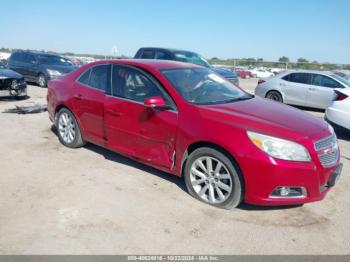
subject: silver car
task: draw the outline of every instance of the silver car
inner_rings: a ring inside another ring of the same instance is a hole
[[[275,76],[264,79],[260,79],[255,90],[255,95],[288,104],[315,108],[324,109],[331,103],[335,96],[334,88],[350,88],[348,81],[333,73],[329,72],[307,71],[288,71]]]

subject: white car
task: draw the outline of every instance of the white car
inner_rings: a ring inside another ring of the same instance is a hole
[[[274,76],[274,73],[271,72],[264,69],[252,69],[254,70],[250,70],[250,71],[252,75],[252,77],[259,78],[265,78],[269,77]]]
[[[336,95],[335,99],[329,107],[327,107],[325,116],[328,121],[335,124],[350,130],[350,90],[348,89],[336,89],[335,91]]]
[[[332,102],[335,96],[334,89],[350,88],[350,82],[343,78],[330,72],[306,71],[288,71],[266,79],[260,79],[255,90],[255,95],[273,100],[275,101],[293,105],[324,109]]]

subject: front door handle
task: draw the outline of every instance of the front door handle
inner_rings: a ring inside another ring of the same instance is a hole
[[[111,109],[107,110],[106,112],[113,116],[117,117],[121,116],[121,113],[115,110]]]
[[[316,89],[312,87],[310,87],[309,90],[311,91],[315,91]]]

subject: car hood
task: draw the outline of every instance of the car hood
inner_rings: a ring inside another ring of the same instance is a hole
[[[211,69],[222,76],[226,78],[236,78],[237,76],[237,74],[229,70],[223,68],[213,67]]]
[[[75,66],[70,66],[54,65],[45,65],[46,69],[51,70],[55,70],[63,74],[67,74],[73,71],[78,68]]]
[[[19,79],[23,77],[22,75],[12,70],[8,69],[0,69],[0,79],[14,78]]]
[[[322,133],[328,130],[328,125],[326,122],[298,109],[282,104],[258,97],[254,97],[254,98],[227,104],[202,107],[200,110],[202,117],[210,118],[211,120],[225,122],[230,125],[234,125],[238,128],[242,128],[247,130],[288,139],[296,140]]]

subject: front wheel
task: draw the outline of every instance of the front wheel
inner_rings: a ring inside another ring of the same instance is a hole
[[[184,172],[186,186],[189,193],[194,197],[201,201],[216,207],[230,209],[237,207],[241,203],[243,195],[242,180],[238,169],[226,155],[219,151],[212,148],[204,147],[198,149],[191,153],[186,164]]]
[[[44,75],[40,73],[38,76],[37,83],[38,83],[40,87],[46,87],[47,85],[47,81]]]
[[[58,113],[57,115],[56,126],[58,132],[58,136],[61,143],[66,146],[72,148],[76,148],[84,146],[85,142],[83,141],[79,127],[77,122],[72,112],[65,108],[62,108]]]

